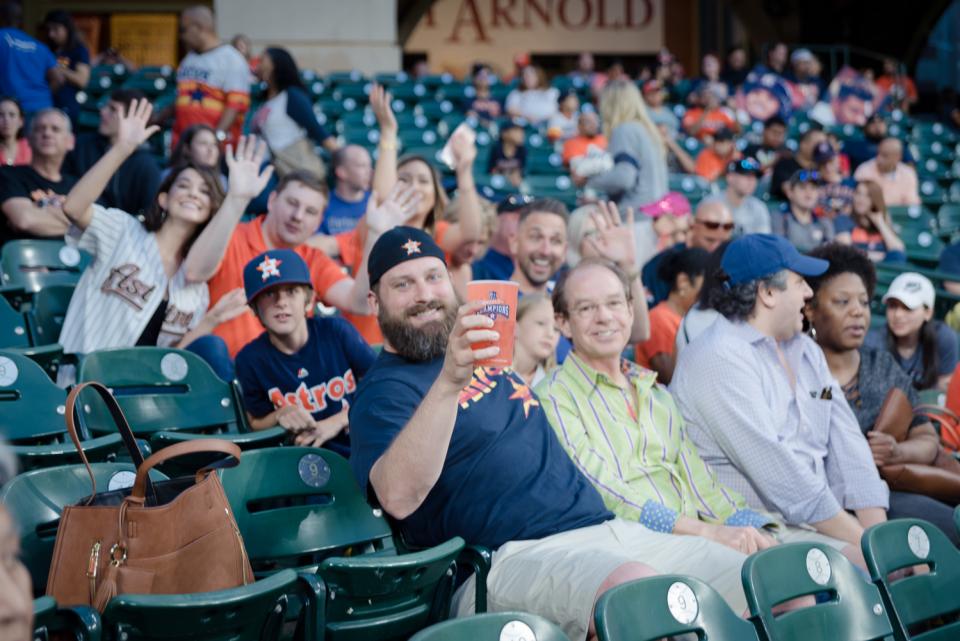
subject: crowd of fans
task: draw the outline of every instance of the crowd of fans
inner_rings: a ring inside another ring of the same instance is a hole
[[[466,124],[446,132],[437,155],[401,154],[403,132],[389,83],[366,85],[363,109],[373,145],[346,144],[315,103],[290,52],[271,46],[254,58],[248,40],[221,41],[209,8],[190,7],[179,18],[186,55],[178,67],[174,102],[156,106],[137,88],[116,88],[103,99],[96,131],[78,132],[79,95],[91,78],[91,60],[68,13],[52,11],[43,22],[42,43],[20,30],[15,4],[0,7],[0,246],[18,239],[59,239],[90,254],[92,261],[77,283],[59,340],[68,354],[147,345],[195,350],[226,380],[239,380],[251,429],[283,426],[296,444],[328,447],[349,457],[357,482],[395,518],[409,543],[431,546],[455,535],[495,549],[488,585],[490,608],[542,612],[578,640],[593,634],[590,613],[599,592],[634,578],[665,572],[696,575],[716,588],[739,613],[746,608],[739,575],[744,556],[784,541],[813,540],[835,547],[863,568],[859,542],[865,527],[903,515],[930,520],[957,543],[951,506],[921,493],[889,489],[880,472],[891,463],[933,464],[941,448],[930,422],[918,417],[902,442],[874,429],[889,390],[901,389],[916,406],[919,390],[947,390],[958,361],[957,335],[934,315],[936,291],[926,276],[905,270],[884,293],[885,323],[870,323],[878,264],[903,264],[909,259],[890,209],[921,204],[917,162],[890,125],[907,117],[917,100],[916,88],[892,60],[877,75],[843,68],[829,83],[812,51],[774,43],[754,68],[743,48],[704,56],[698,76],[689,79],[667,50],[632,79],[618,62],[601,73],[586,52],[571,73],[548,82],[543,70],[523,59],[511,80],[478,63],[464,83],[473,89],[454,107]],[[475,368],[474,361],[497,353],[483,343],[497,338],[478,301],[464,302],[469,280],[513,280],[520,290],[513,369]],[[533,140],[546,141],[558,159],[572,202],[527,189]],[[473,580],[457,591],[456,612],[472,611]],[[170,131],[169,161],[160,164],[151,141]],[[676,186],[677,175],[705,189],[697,195]],[[70,385],[73,372],[63,367],[59,384]]]

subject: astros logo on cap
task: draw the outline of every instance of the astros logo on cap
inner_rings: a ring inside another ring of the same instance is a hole
[[[420,248],[421,242],[410,239],[405,244],[401,245],[401,248],[405,249],[408,256],[417,253],[421,252]]]
[[[255,268],[262,273],[262,280],[265,281],[271,276],[280,277],[280,273],[278,268],[282,261],[268,256]]]

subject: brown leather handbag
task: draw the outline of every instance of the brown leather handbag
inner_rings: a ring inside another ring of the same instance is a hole
[[[922,494],[955,506],[960,500],[960,462],[938,445],[937,457],[930,464],[910,463],[881,466],[878,471],[892,490]],[[874,427],[879,432],[891,434],[899,443],[906,439],[913,416],[913,409],[905,393],[898,388],[893,388],[887,394]]]
[[[218,439],[202,439],[180,443],[164,449],[143,460],[127,421],[111,392],[97,382],[76,386],[68,396],[66,407],[67,428],[91,477],[92,495],[74,506],[65,507],[60,519],[46,593],[65,606],[90,605],[102,611],[113,596],[125,593],[150,594],[182,594],[220,590],[252,583],[254,579],[245,548],[220,481],[213,468],[237,465],[241,454],[237,445]],[[79,441],[73,415],[79,392],[84,389],[94,389],[105,402],[137,467],[133,488],[97,493],[95,480]],[[148,476],[151,469],[169,459],[199,452],[223,453],[227,458],[188,477],[153,483]]]

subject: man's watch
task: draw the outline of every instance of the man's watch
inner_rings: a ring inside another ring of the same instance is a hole
[[[215,132],[215,136],[217,140],[217,141],[222,142],[226,141],[227,135],[223,130],[216,130]]]

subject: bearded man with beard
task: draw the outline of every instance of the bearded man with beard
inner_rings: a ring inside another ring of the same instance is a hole
[[[698,537],[682,537],[653,531],[635,522],[614,518],[595,489],[563,450],[536,396],[512,370],[477,366],[478,361],[498,354],[492,320],[483,313],[484,301],[457,302],[441,248],[423,230],[398,226],[379,237],[369,256],[370,297],[384,337],[383,351],[359,385],[350,413],[352,470],[362,490],[396,520],[406,540],[417,546],[432,546],[457,537],[495,550],[487,582],[489,611],[523,610],[545,616],[560,625],[571,639],[595,638],[591,617],[595,601],[606,589],[659,571],[694,575],[714,586],[738,612],[746,605],[739,577],[742,554]],[[472,576],[454,594],[453,612],[459,616],[474,612],[475,588]]]

